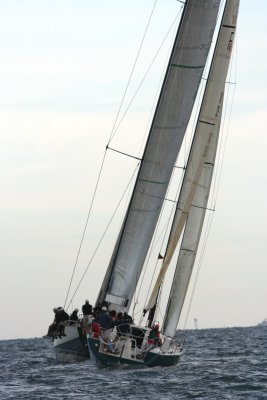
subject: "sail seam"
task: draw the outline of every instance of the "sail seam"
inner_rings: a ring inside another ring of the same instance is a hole
[[[189,249],[181,248],[181,251],[183,251],[195,254],[197,252]]]
[[[160,126],[158,125],[153,128],[155,129],[161,129],[165,130],[163,129],[170,130],[177,130],[177,126]]]
[[[139,178],[139,181],[148,182],[148,183],[161,184],[167,184],[168,182],[167,181],[161,182],[155,181],[144,179]]]

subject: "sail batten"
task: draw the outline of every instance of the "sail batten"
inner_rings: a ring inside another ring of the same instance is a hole
[[[204,66],[206,62],[210,45],[214,32],[219,5],[218,0],[188,0],[185,5],[173,48],[146,145],[131,200],[109,265],[96,303],[108,301],[113,309],[119,309],[122,305],[109,300],[111,294],[125,299],[125,308],[129,308],[156,226],[176,160],[194,104],[195,96],[200,83]],[[172,63],[183,68],[172,67]],[[191,65],[195,71],[192,75],[191,69]]]

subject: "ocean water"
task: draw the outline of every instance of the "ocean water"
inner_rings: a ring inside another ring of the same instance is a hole
[[[247,328],[231,328],[187,331],[184,353],[178,365],[174,367],[160,368],[161,367],[135,369],[127,367],[121,367],[117,369],[97,369],[90,360],[80,363],[59,364],[55,359],[52,343],[41,338],[0,341],[0,399],[67,399],[108,399],[112,400],[123,399],[155,399],[159,400],[186,399],[238,399],[242,400],[247,399],[255,400],[260,399],[267,399],[267,327],[251,327]]]

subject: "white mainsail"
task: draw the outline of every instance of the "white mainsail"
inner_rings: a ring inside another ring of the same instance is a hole
[[[107,271],[96,303],[109,302],[111,308],[118,309],[123,305],[128,311],[160,213],[175,162],[185,133],[201,78],[214,32],[219,5],[219,0],[187,0],[184,9],[167,70],[151,127],[132,197]]]
[[[223,101],[225,82],[227,75],[236,27],[237,17],[239,4],[239,0],[228,0],[226,3],[212,63],[196,129],[190,152],[187,171],[185,175],[185,181],[183,185],[185,196],[182,196],[182,201],[178,202],[177,209],[177,214],[175,220],[176,228],[183,217],[182,213],[190,211],[187,219],[175,272],[168,304],[163,325],[163,331],[168,336],[173,336],[176,330],[189,283],[202,230],[211,184],[218,142]],[[171,238],[169,242],[171,247],[176,239],[174,239],[176,232],[174,227],[171,234]]]

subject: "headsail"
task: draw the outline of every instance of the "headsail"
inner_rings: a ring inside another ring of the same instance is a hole
[[[239,4],[239,0],[229,0],[226,3],[212,63],[196,129],[194,138],[190,152],[187,171],[184,178],[182,189],[185,194],[177,205],[177,212],[174,220],[177,227],[183,218],[183,213],[190,211],[186,224],[171,291],[163,325],[163,330],[166,335],[173,336],[177,326],[192,272],[205,215],[210,190],[219,134],[224,92],[225,82],[227,75],[235,32]],[[171,247],[176,233],[174,228],[171,234]]]
[[[227,1],[215,50],[205,91],[190,153],[184,178],[182,184],[173,221],[166,252],[163,263],[149,300],[145,308],[150,310],[154,305],[158,290],[163,280],[170,263],[186,222],[205,160],[204,154],[209,138],[219,121],[219,111],[222,106],[224,87],[228,69],[233,41],[239,2],[237,1]]]
[[[105,277],[98,297],[97,302],[101,304],[104,300],[110,303],[112,308],[118,309],[122,306],[129,308],[157,222],[173,169],[185,132],[203,71],[214,32],[219,5],[219,0],[188,0],[185,5],[179,28],[177,34],[153,120],[132,197]]]

